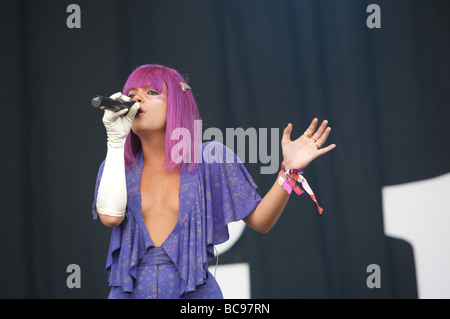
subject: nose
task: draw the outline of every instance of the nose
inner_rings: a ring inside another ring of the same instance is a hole
[[[135,93],[132,99],[132,101],[142,103],[144,101],[143,96],[144,93],[142,89],[137,89],[139,90],[135,90],[137,91],[133,93]]]
[[[135,95],[132,99],[132,101],[141,103],[142,101],[141,97],[140,97],[137,95]]]

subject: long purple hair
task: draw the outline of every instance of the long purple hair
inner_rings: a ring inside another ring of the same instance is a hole
[[[195,134],[199,134],[194,129],[194,121],[201,119],[199,114],[197,105],[190,89],[183,91],[180,82],[186,83],[185,79],[175,70],[161,65],[151,64],[139,66],[131,73],[123,87],[122,94],[127,95],[131,89],[151,87],[160,93],[165,91],[164,84],[166,84],[167,90],[167,116],[165,142],[165,166],[167,170],[177,169],[191,171],[195,169],[196,165],[194,148],[199,146],[194,144],[195,140]],[[131,168],[136,161],[137,155],[142,148],[140,138],[131,130],[126,140],[125,147],[125,164],[127,168]],[[172,149],[176,148],[185,147],[190,149],[190,160],[177,163],[172,159]],[[180,141],[171,139],[172,132],[178,128],[183,128],[189,130],[191,141],[182,140]]]

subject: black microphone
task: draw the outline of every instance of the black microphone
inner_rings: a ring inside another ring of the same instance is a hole
[[[133,101],[126,102],[126,101],[112,99],[108,97],[102,96],[96,95],[98,96],[93,97],[91,101],[91,105],[94,107],[102,109],[107,109],[116,112],[126,108],[130,109],[131,107],[135,102]],[[140,109],[139,109],[136,115],[140,114]]]

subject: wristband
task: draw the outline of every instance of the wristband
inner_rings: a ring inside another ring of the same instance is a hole
[[[294,175],[290,177],[292,177],[296,175],[303,174],[303,169],[291,169],[287,168],[284,162],[282,162],[281,165],[281,169],[283,169],[287,175]],[[294,177],[293,179],[295,179]]]
[[[323,210],[319,205],[315,195],[309,185],[307,181],[301,174],[303,174],[303,169],[289,169],[282,161],[281,168],[285,173],[286,179],[283,179],[279,172],[278,179],[278,183],[290,194],[292,189],[299,195],[303,193],[303,192],[296,183],[297,182],[301,183],[304,190],[309,194],[311,198],[316,204],[318,208],[319,213],[322,214]]]
[[[286,180],[281,176],[281,171],[278,176],[278,177],[277,181],[279,185],[281,185],[290,195],[292,191],[292,189]]]

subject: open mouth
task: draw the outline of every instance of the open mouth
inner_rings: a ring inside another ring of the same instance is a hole
[[[137,117],[141,116],[144,112],[141,112],[143,111],[139,108],[136,114],[136,118]]]

